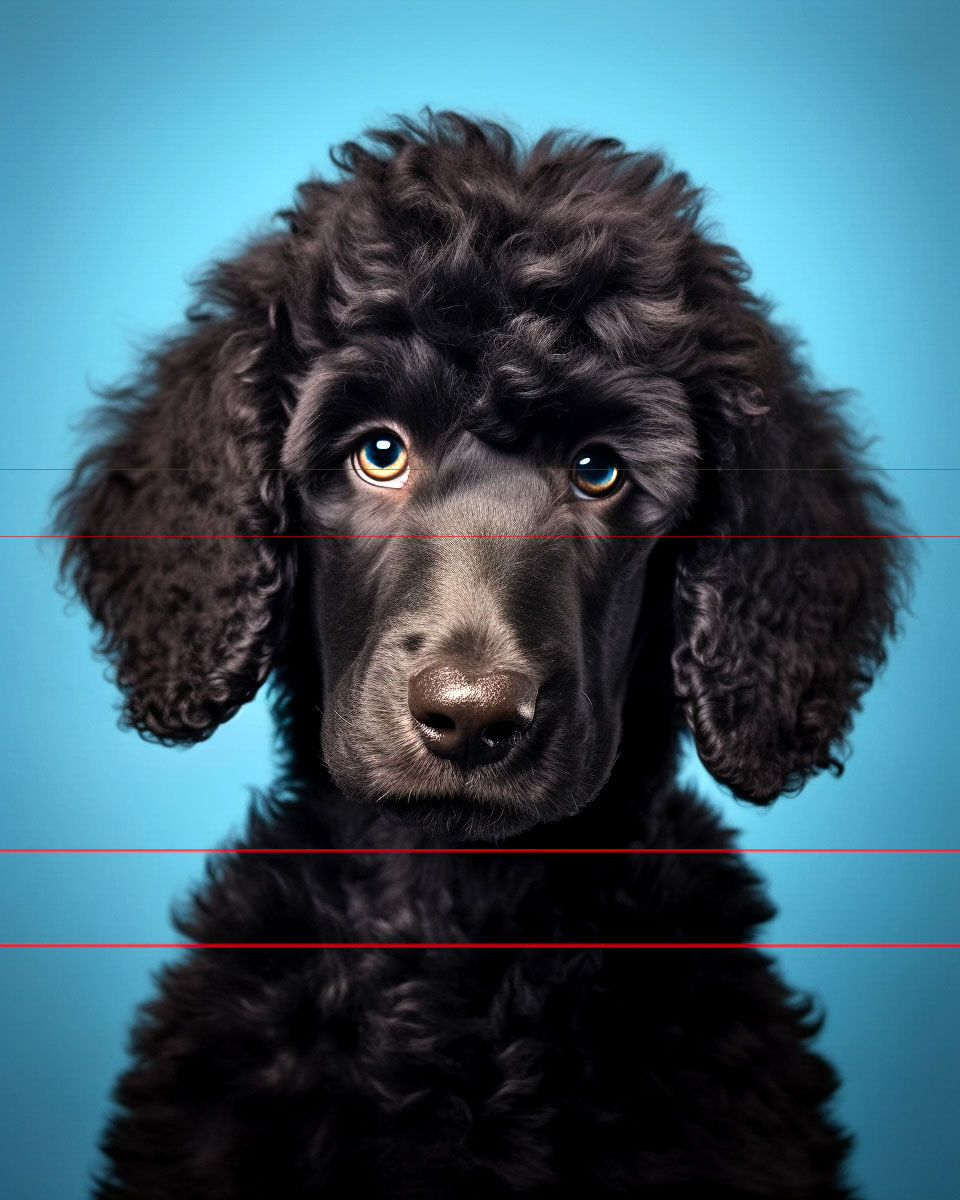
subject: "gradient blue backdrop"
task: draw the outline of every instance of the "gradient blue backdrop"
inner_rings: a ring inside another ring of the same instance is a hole
[[[893,467],[960,467],[953,359],[958,326],[956,229],[959,7],[947,3],[643,2],[489,2],[470,6],[424,0],[291,3],[73,3],[2,4],[3,151],[3,467],[48,468],[70,464],[79,441],[69,427],[90,402],[86,385],[114,380],[133,365],[133,341],[178,321],[188,297],[186,276],[289,200],[294,184],[312,169],[327,171],[326,149],[395,111],[412,112],[425,103],[510,119],[532,134],[556,124],[622,137],[632,148],[660,147],[714,193],[709,211],[754,267],[756,287],[779,298],[779,316],[803,329],[824,383],[859,389],[855,419],[878,438],[875,459]],[[270,780],[269,724],[258,700],[206,744],[184,753],[158,749],[115,730],[112,693],[91,653],[86,621],[53,592],[53,555],[31,539],[0,541],[3,660],[0,694],[0,846],[205,846],[222,841],[242,818],[247,786]],[[830,1014],[821,1043],[846,1076],[838,1112],[858,1134],[854,1173],[872,1200],[957,1195],[960,1056],[956,1023],[960,951],[819,951],[782,954],[788,976],[823,999]],[[959,541],[932,539],[924,545],[913,617],[856,726],[854,758],[842,780],[823,779],[762,815],[736,805],[701,778],[752,846],[958,846],[956,766]],[[147,951],[1,951],[0,1192],[11,1200],[64,1200],[82,1195],[131,1013],[163,956]],[[769,933],[782,940],[959,940],[960,862],[949,856],[769,856],[762,861],[783,913]],[[169,937],[168,903],[202,871],[197,856],[48,856],[0,860],[4,940],[148,940]],[[958,474],[902,471],[892,477],[917,530],[960,534]],[[0,472],[3,534],[34,534],[44,527],[57,472]]]

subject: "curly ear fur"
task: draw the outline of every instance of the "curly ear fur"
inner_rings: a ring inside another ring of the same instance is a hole
[[[846,393],[818,390],[797,353],[797,339],[769,320],[770,303],[756,298],[741,285],[750,272],[730,248],[701,241],[692,262],[701,322],[699,371],[689,385],[697,408],[703,413],[704,460],[716,469],[704,472],[702,497],[689,529],[706,535],[680,556],[675,593],[676,644],[673,659],[676,686],[701,759],[714,776],[741,798],[763,803],[800,788],[809,776],[825,767],[839,774],[854,710],[885,658],[884,640],[896,631],[896,611],[905,599],[911,551],[899,534],[898,506],[860,462],[858,446],[837,409]]]
[[[270,540],[285,527],[284,483],[278,470],[285,399],[278,358],[284,317],[280,302],[283,235],[263,237],[236,259],[216,265],[201,282],[201,301],[187,313],[192,326],[146,355],[139,377],[129,384],[103,392],[108,403],[98,412],[105,439],[85,455],[59,499],[55,528],[67,535],[61,569],[103,630],[98,649],[112,660],[125,703],[122,721],[152,740],[168,743],[201,741],[253,696],[265,678],[284,632],[287,594],[294,575],[293,542]]]

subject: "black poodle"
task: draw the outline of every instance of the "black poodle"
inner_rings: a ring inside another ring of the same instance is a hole
[[[176,925],[192,942],[232,944],[184,952],[141,1013],[104,1146],[109,1164],[95,1191],[104,1200],[216,1200],[324,1197],[653,1197],[671,1200],[850,1197],[842,1165],[851,1142],[826,1111],[837,1076],[808,1046],[818,1020],[749,943],[773,909],[739,855],[668,852],[731,847],[733,835],[699,799],[673,782],[682,729],[691,729],[701,760],[738,797],[764,804],[841,762],[853,712],[883,658],[908,577],[896,507],[861,461],[834,394],[818,388],[735,251],[707,236],[700,192],[656,154],[626,153],[620,141],[551,132],[525,150],[502,125],[429,110],[338,149],[339,182],[307,181],[282,226],[205,275],[189,327],[151,352],[137,381],[109,392],[106,431],[59,500],[67,573],[98,624],[125,700],[124,721],[157,742],[202,741],[273,677],[284,767],[277,790],[254,805],[242,854],[218,855]],[[724,943],[712,948],[625,949],[563,943]]]

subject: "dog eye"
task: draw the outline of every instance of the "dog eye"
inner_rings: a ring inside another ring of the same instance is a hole
[[[620,487],[622,474],[610,453],[601,449],[591,449],[582,452],[577,456],[570,472],[571,482],[575,493],[585,498],[598,498],[610,495]]]
[[[351,461],[355,471],[364,481],[378,486],[397,488],[404,486],[409,474],[408,453],[405,444],[397,435],[386,430],[375,434],[362,444],[352,457]]]

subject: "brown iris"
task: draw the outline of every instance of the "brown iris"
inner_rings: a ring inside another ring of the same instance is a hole
[[[396,435],[386,430],[375,434],[362,444],[353,457],[357,473],[368,482],[382,486],[400,486],[407,471],[409,458],[405,443]]]
[[[621,472],[610,453],[601,449],[590,449],[578,454],[571,469],[571,481],[576,491],[589,498],[599,498],[612,494],[619,486],[622,478]]]

